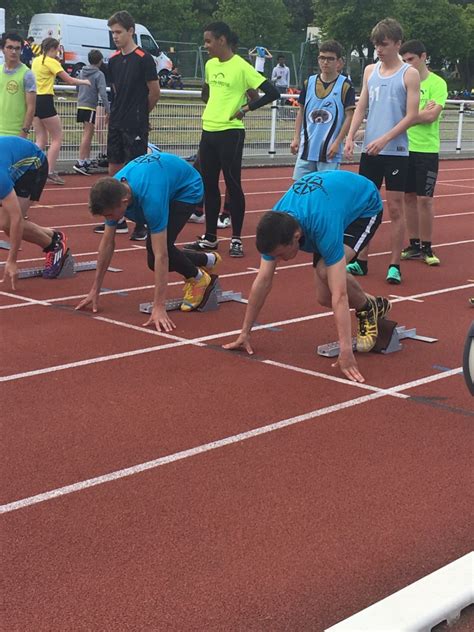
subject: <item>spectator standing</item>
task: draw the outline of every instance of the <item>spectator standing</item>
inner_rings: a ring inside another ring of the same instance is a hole
[[[36,108],[33,123],[36,135],[36,143],[43,151],[48,143],[48,134],[51,139],[48,154],[48,162],[49,166],[48,181],[58,185],[64,185],[64,181],[55,170],[62,142],[62,125],[54,104],[54,83],[57,77],[69,85],[90,85],[89,81],[85,79],[72,78],[64,70],[57,58],[60,46],[59,40],[49,37],[42,41],[42,54],[33,59],[32,70],[36,78],[37,88]]]
[[[229,195],[229,203],[232,226],[232,234],[229,253],[231,257],[243,257],[241,234],[245,211],[245,198],[241,183],[241,171],[243,147],[245,136],[243,118],[247,114],[278,98],[279,95],[275,87],[238,55],[234,53],[238,39],[226,23],[216,22],[207,26],[204,33],[204,45],[210,57],[205,67],[205,82],[202,92],[202,98],[207,104],[202,116],[203,130],[199,147],[199,157],[205,192],[206,224],[206,232],[201,238],[186,247],[195,250],[218,250],[217,225],[221,202],[221,196],[219,186],[219,175],[222,170]],[[255,101],[248,102],[246,92],[250,89],[256,90],[258,88],[265,94]]]
[[[21,51],[21,55],[20,59],[22,63],[31,68],[31,66],[34,55],[31,45],[34,41],[34,38],[30,36],[24,41],[23,46]]]
[[[298,155],[292,178],[296,180],[311,172],[339,169],[342,158],[342,143],[350,127],[355,107],[355,91],[349,79],[340,73],[342,66],[342,47],[336,40],[328,40],[320,45],[318,60],[321,73],[311,75],[304,85],[299,97],[299,109],[295,123],[295,135],[290,147],[292,153]]]
[[[81,86],[78,90],[78,108],[76,121],[83,124],[83,133],[81,143],[79,150],[79,159],[73,167],[76,172],[86,175],[90,175],[90,167],[91,163],[90,159],[91,145],[95,130],[95,127],[99,97],[105,109],[106,123],[110,112],[110,107],[107,95],[105,74],[99,69],[104,59],[102,53],[98,50],[93,49],[88,54],[89,65],[84,67],[81,71],[80,77],[89,80],[91,86]]]
[[[371,180],[380,188],[385,178],[387,205],[391,223],[391,255],[386,278],[387,282],[393,284],[401,284],[400,258],[403,245],[405,228],[404,219],[404,195],[408,166],[408,143],[407,130],[415,121],[418,113],[420,80],[418,72],[402,61],[399,55],[403,34],[400,24],[392,18],[386,18],[378,23],[371,32],[371,38],[379,61],[366,67],[364,73],[362,90],[346,140],[345,151],[349,158],[353,156],[354,137],[364,118],[368,107],[366,128],[359,169],[359,173]],[[365,276],[368,270],[368,251],[366,247],[347,268],[352,275]]]
[[[112,86],[114,95],[110,113],[107,146],[109,176],[113,176],[129,161],[147,153],[149,128],[149,115],[160,98],[160,89],[155,62],[152,56],[136,44],[134,39],[135,29],[135,21],[127,11],[117,11],[108,21],[108,25],[111,30],[113,40],[118,50],[110,57],[108,65],[109,80]],[[145,240],[147,236],[146,226],[137,222],[130,238],[132,240]],[[128,227],[124,218],[117,226],[116,233],[128,233]],[[102,224],[94,228],[94,232],[103,233],[106,225]]]
[[[431,266],[440,264],[440,260],[432,250],[433,208],[433,197],[438,173],[440,142],[440,133],[439,129],[440,117],[447,98],[447,84],[441,77],[429,71],[427,64],[427,53],[424,44],[417,40],[410,40],[402,45],[400,51],[403,61],[409,64],[420,73],[420,98],[419,113],[414,125],[408,129],[409,157],[409,166],[405,192],[405,217],[410,243],[401,253],[402,260],[421,259]]]
[[[22,38],[16,33],[9,32],[4,35],[4,47],[5,61],[0,67],[0,136],[16,136],[27,137],[32,124],[36,102],[36,82],[32,71],[20,61]]]
[[[250,50],[249,51],[249,58],[255,57],[255,69],[261,74],[265,77],[265,63],[266,59],[272,59],[272,54],[268,50],[268,49],[262,46],[257,46]]]
[[[279,55],[277,59],[277,65],[273,69],[271,77],[271,80],[281,95],[286,93],[289,87],[290,83],[290,70],[288,66],[286,66],[285,59],[284,55]]]

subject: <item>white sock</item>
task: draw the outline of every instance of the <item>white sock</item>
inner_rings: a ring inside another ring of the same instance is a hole
[[[211,267],[215,265],[217,260],[217,258],[215,254],[213,253],[205,253],[207,258],[207,266],[209,266]]]
[[[197,281],[199,281],[203,275],[203,274],[202,270],[198,268],[198,272],[194,278]]]

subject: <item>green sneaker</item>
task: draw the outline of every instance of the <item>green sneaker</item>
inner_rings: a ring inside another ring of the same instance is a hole
[[[401,253],[401,259],[404,260],[420,259],[422,255],[420,247],[418,246],[409,245],[409,246],[403,249]]]
[[[388,269],[387,275],[386,279],[388,283],[397,285],[401,283],[402,279],[401,274],[398,268],[393,265],[390,265]]]
[[[432,250],[431,248],[423,248],[421,251],[421,256],[427,265],[431,266],[435,266],[440,265],[440,260],[435,254]]]
[[[364,271],[364,270],[361,266],[358,260],[356,260],[346,265],[346,269],[351,275],[356,276],[363,276],[367,275],[367,271]]]

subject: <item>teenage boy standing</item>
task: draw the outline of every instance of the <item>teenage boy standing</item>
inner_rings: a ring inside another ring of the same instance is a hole
[[[404,195],[408,166],[408,145],[407,130],[416,120],[418,114],[420,78],[418,72],[400,59],[399,55],[403,34],[400,24],[392,18],[386,18],[378,23],[372,31],[371,36],[379,62],[365,67],[362,90],[346,140],[345,153],[350,159],[353,155],[354,137],[362,122],[368,109],[364,142],[358,173],[372,180],[379,189],[385,178],[387,205],[391,222],[391,256],[386,279],[391,284],[401,284],[400,258],[404,237]],[[357,259],[348,265],[348,270],[352,275],[363,276],[367,274],[368,248],[359,254]]]
[[[300,107],[295,122],[295,134],[290,146],[291,152],[298,155],[292,178],[296,180],[311,172],[338,169],[342,159],[342,142],[349,129],[355,107],[355,91],[349,79],[339,73],[342,63],[342,47],[337,41],[329,40],[320,45],[318,60],[321,72],[316,75],[311,75],[305,84],[299,98]]]
[[[400,51],[403,61],[409,64],[420,73],[420,109],[415,125],[408,130],[409,152],[409,169],[405,192],[405,217],[410,243],[401,253],[402,260],[421,259],[430,266],[439,265],[440,260],[432,250],[433,198],[438,171],[440,143],[440,134],[439,130],[440,116],[447,98],[447,84],[441,77],[429,71],[426,61],[427,57],[426,49],[423,43],[417,40],[410,40],[402,45]]]
[[[109,79],[112,86],[114,96],[110,114],[107,145],[107,153],[109,164],[109,175],[113,176],[129,161],[147,153],[149,122],[149,115],[160,98],[160,88],[155,63],[152,56],[134,42],[135,21],[127,11],[118,11],[108,21],[114,43],[118,50],[110,57],[108,65]],[[147,236],[146,226],[137,223],[131,236],[131,240],[145,240]],[[128,233],[126,219],[118,224],[116,233]],[[104,233],[104,224],[93,229],[97,233]]]

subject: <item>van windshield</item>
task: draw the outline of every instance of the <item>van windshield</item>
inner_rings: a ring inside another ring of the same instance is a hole
[[[140,37],[141,41],[141,47],[147,52],[154,56],[159,56],[160,52],[161,52],[152,37],[146,34],[142,34]]]

